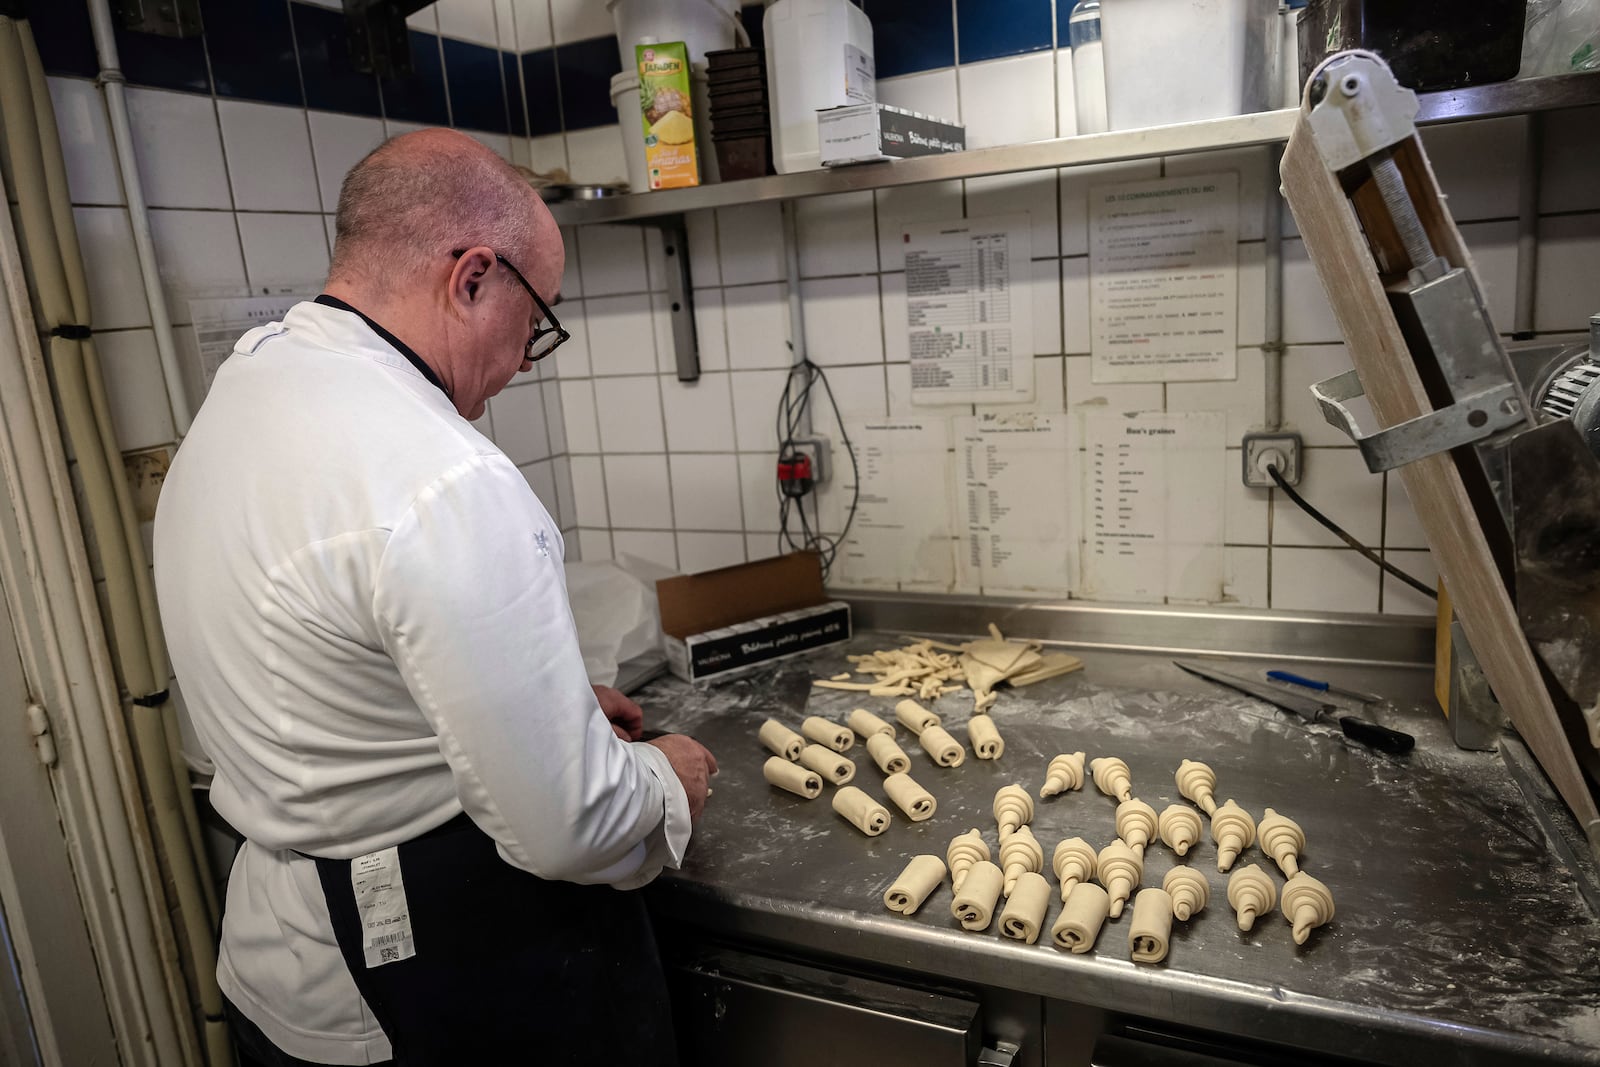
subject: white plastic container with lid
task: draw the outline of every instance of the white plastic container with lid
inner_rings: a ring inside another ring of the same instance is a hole
[[[1117,131],[1252,113],[1270,108],[1281,91],[1274,58],[1279,35],[1276,0],[1101,0],[1101,20],[1109,128]]]
[[[875,67],[871,24],[865,13],[850,0],[780,0],[766,10],[763,25],[766,53],[774,167],[780,174],[820,168],[817,110],[847,105],[876,102]]]
[[[748,38],[739,19],[739,0],[607,0],[606,6],[612,17],[618,41],[623,71],[634,68],[634,45],[658,41],[684,41],[691,63],[705,63],[705,52],[749,45]]]

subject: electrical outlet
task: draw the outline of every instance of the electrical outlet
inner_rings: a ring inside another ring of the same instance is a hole
[[[1298,485],[1301,475],[1301,436],[1295,433],[1249,433],[1244,436],[1242,445],[1243,461],[1243,482],[1249,488],[1272,488],[1275,484],[1267,472],[1268,465],[1276,465],[1287,484]]]
[[[810,460],[814,485],[821,486],[829,480],[831,473],[829,439],[824,435],[814,434],[808,437],[795,438],[791,442],[794,450],[807,456]]]

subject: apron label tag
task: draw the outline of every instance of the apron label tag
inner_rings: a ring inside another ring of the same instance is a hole
[[[368,969],[414,957],[416,953],[397,847],[390,847],[355,858],[351,863],[351,876],[355,899],[363,930],[363,950],[366,965]]]

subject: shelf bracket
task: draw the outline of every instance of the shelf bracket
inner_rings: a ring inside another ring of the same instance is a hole
[[[657,229],[661,235],[666,264],[666,283],[675,355],[675,366],[678,379],[684,382],[696,382],[701,375],[695,320],[691,269],[685,216],[681,213],[618,221]]]

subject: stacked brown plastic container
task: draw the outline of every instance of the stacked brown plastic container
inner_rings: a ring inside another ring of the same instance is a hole
[[[736,48],[706,53],[711,126],[721,181],[730,181],[772,174],[770,122],[764,51],[758,48]]]

